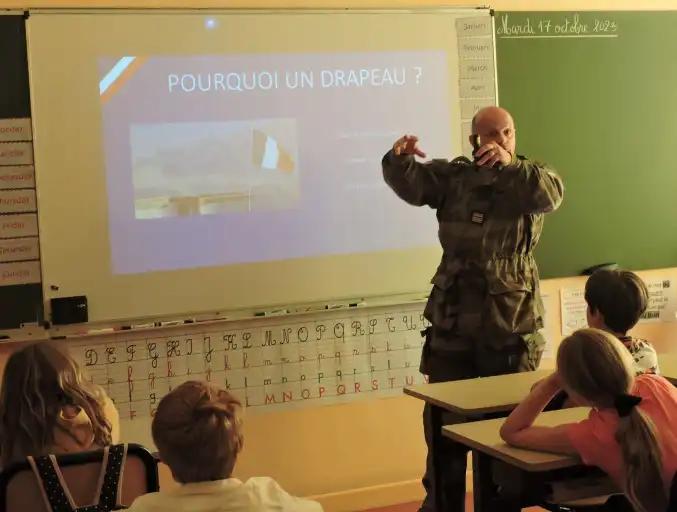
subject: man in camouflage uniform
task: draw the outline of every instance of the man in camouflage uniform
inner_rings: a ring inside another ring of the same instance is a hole
[[[563,187],[561,179],[543,164],[533,162],[515,154],[515,134],[514,123],[509,113],[497,107],[489,107],[477,112],[472,124],[473,137],[479,134],[479,148],[475,153],[476,163],[460,156],[451,162],[439,159],[420,164],[413,156],[425,157],[415,136],[406,135],[397,141],[382,160],[384,179],[400,198],[415,206],[427,205],[436,210],[443,256],[432,281],[433,287],[424,313],[432,325],[426,332],[420,370],[433,382],[437,382],[534,370],[540,361],[545,339],[537,332],[543,325],[543,308],[539,290],[538,272],[533,253],[541,233],[545,214],[556,209],[562,201]],[[447,507],[435,506],[432,485],[432,454],[428,451],[427,468],[423,481],[428,495],[420,511],[464,510],[467,449],[446,442],[439,459],[444,461],[443,492]],[[431,411],[427,404],[424,410],[424,429],[428,447],[432,434],[430,426]],[[459,420],[444,416],[444,423],[451,423]]]

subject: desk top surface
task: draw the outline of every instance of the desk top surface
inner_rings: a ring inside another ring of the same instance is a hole
[[[581,464],[580,460],[577,456],[563,455],[517,448],[508,445],[500,438],[499,431],[504,421],[504,418],[494,419],[460,424],[450,425],[443,427],[443,435],[467,446],[529,472],[537,472],[548,471],[575,466]],[[578,407],[541,413],[535,421],[535,425],[546,426],[554,426],[581,421],[588,416],[590,409],[586,407]]]
[[[519,402],[525,398],[534,384],[538,381],[548,376],[553,370],[538,370],[533,372],[528,372],[431,384],[424,384],[405,388],[404,393],[445,409],[466,416],[479,415],[489,413],[511,411]]]

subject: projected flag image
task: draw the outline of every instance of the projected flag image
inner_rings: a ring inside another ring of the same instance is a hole
[[[276,139],[258,130],[253,130],[254,141],[253,156],[254,164],[266,169],[281,170],[288,172],[294,171],[294,160],[290,153],[278,143]]]
[[[130,130],[135,217],[141,219],[256,211],[266,211],[296,207],[299,195],[299,178],[296,142],[296,124],[293,118],[221,122],[141,124],[132,126]]]

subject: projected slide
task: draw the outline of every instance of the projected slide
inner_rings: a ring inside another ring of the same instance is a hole
[[[124,56],[99,58],[99,92],[103,124],[112,272],[120,274],[412,248],[436,244],[436,220],[432,210],[405,205],[383,182],[379,159],[401,133],[417,133],[431,156],[451,156],[451,139],[447,56],[441,51],[201,56]]]
[[[296,169],[295,120],[276,119],[268,121],[231,122],[171,123],[131,125],[132,169],[135,199],[135,217],[139,219],[280,209],[294,207],[298,203],[299,191]]]

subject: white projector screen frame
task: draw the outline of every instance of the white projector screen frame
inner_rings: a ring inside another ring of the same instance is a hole
[[[449,154],[430,153],[432,157],[449,157],[463,152],[456,18],[491,17],[489,9],[447,9],[439,10],[302,10],[268,11],[209,10],[159,11],[31,10],[27,25],[44,299],[87,295],[90,323],[104,323],[146,318],[173,318],[192,314],[264,309],[268,307],[426,293],[441,252],[435,239],[423,246],[288,258],[277,260],[114,274],[111,248],[105,148],[100,100],[100,74],[95,69],[102,56],[133,55],[171,56],[277,54],[444,51],[448,76],[451,139],[448,143]],[[220,39],[191,34],[191,24],[199,21],[228,32]],[[380,158],[393,141],[385,138],[374,157],[373,174],[380,176]],[[420,128],[413,108],[409,126],[402,125],[401,133],[412,133]],[[347,232],[360,227],[361,218],[345,218]],[[434,211],[426,208],[431,231],[435,232]],[[403,204],[415,216],[418,209]],[[194,243],[187,238],[181,244]],[[492,87],[496,94],[494,73]]]

